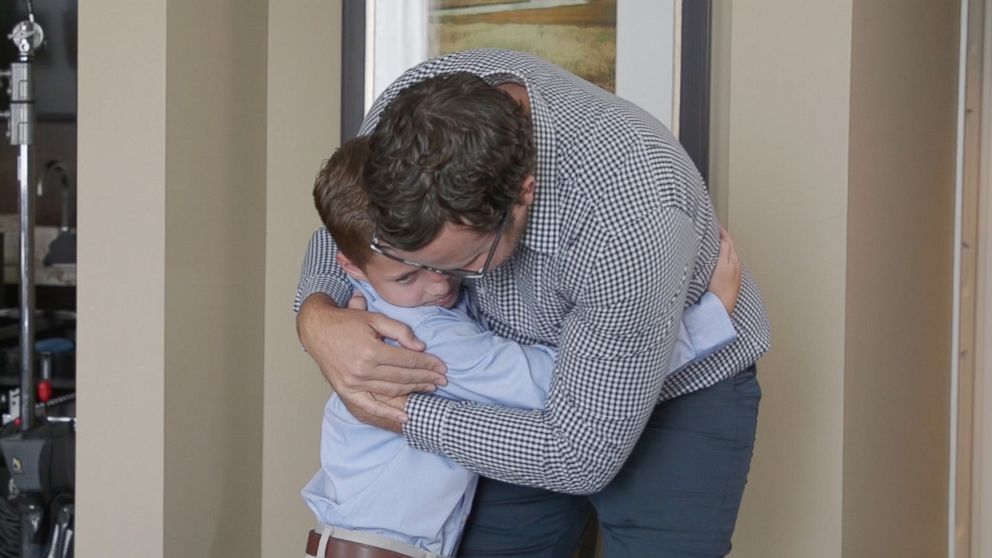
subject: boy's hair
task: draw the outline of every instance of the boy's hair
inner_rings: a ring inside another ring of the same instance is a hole
[[[503,215],[519,200],[521,183],[533,170],[535,155],[530,117],[510,95],[473,74],[462,72],[432,77],[405,88],[383,111],[370,140],[370,152],[365,178],[371,216],[382,239],[395,247],[409,251],[419,249],[431,242],[446,223],[460,223],[482,231],[495,231]]]
[[[370,244],[373,228],[368,212],[368,199],[363,182],[363,171],[369,152],[369,142],[367,137],[361,136],[343,143],[322,166],[315,180],[313,194],[315,206],[324,224],[337,245],[339,251],[357,266],[363,269],[371,254]]]

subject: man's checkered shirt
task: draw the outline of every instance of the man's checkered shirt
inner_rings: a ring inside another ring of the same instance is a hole
[[[526,86],[530,99],[537,154],[535,199],[525,234],[511,259],[468,288],[496,333],[520,342],[554,345],[560,350],[545,411],[524,411],[418,394],[409,398],[404,433],[413,447],[446,455],[474,472],[507,482],[578,494],[597,492],[614,477],[632,450],[656,403],[712,385],[752,365],[770,347],[770,329],[760,295],[747,272],[733,317],[739,340],[702,362],[664,379],[677,323],[683,309],[704,295],[719,252],[718,226],[707,191],[696,168],[668,130],[641,109],[541,59],[519,52],[485,49],[453,54],[424,63],[406,72],[376,100],[359,133],[371,133],[382,110],[404,87],[431,76],[459,71],[477,74],[493,84],[512,82]],[[350,285],[335,261],[335,247],[324,227],[313,234],[305,260],[296,305],[314,292],[326,293],[342,306],[350,296]]]

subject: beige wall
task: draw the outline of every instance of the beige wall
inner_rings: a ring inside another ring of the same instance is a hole
[[[974,354],[973,449],[971,528],[970,541],[963,541],[961,546],[970,543],[973,558],[992,558],[992,360],[989,355],[992,344],[992,282],[989,274],[992,268],[992,194],[992,154],[988,148],[992,141],[992,8],[985,1],[983,20],[980,24],[983,30],[982,51],[978,53],[969,52],[969,75],[969,81],[978,81],[979,94],[976,100],[970,96],[974,90],[969,83],[969,107],[978,108],[977,113],[966,115],[967,133],[974,133],[972,128],[978,128],[978,142],[965,153],[966,159],[967,178],[975,178],[975,187],[965,182],[965,201],[971,188],[976,189],[977,207],[972,215],[976,226],[974,231],[976,248],[973,261],[976,269],[975,290],[973,294],[975,305]],[[977,42],[972,35],[968,41],[972,46]],[[981,72],[978,78],[974,78],[975,69]],[[974,0],[969,6],[969,10],[975,10]],[[969,253],[963,250],[963,257]]]
[[[265,139],[266,2],[171,0],[167,2],[88,2],[80,9],[79,176],[80,277],[78,294],[80,315],[78,485],[79,557],[150,556],[259,556],[261,514],[262,378],[265,250]]]
[[[78,355],[77,532],[76,553],[82,558],[141,556],[153,558],[163,556],[165,387],[165,227],[166,5],[149,0],[143,2],[85,3],[79,11],[78,228]]]
[[[732,8],[730,3],[717,1],[712,4],[711,78],[712,82],[710,101],[710,133],[709,144],[710,154],[709,181],[708,188],[718,217],[722,223],[727,224],[728,218],[730,158],[729,160],[731,101],[730,92],[732,61]]]
[[[980,196],[980,207],[978,213],[978,233],[977,274],[982,279],[977,283],[975,349],[976,365],[975,398],[974,501],[971,544],[976,551],[974,558],[992,558],[992,278],[992,204],[992,195]],[[992,67],[992,9],[986,5],[983,74],[983,97],[981,101],[981,143],[980,160],[982,193],[992,192],[992,154],[986,146],[992,145]]]
[[[735,557],[836,557],[941,556],[946,546],[947,446],[949,384],[955,108],[958,3],[954,2],[854,0],[842,2],[800,3],[784,0],[730,1],[716,2],[714,137],[714,189],[718,207],[724,205],[744,260],[756,275],[768,302],[774,333],[774,349],[759,366],[764,393],[753,467],[735,539]]]
[[[80,251],[79,458],[79,556],[275,556],[300,549],[313,518],[298,497],[299,490],[316,468],[320,417],[329,389],[295,340],[291,302],[305,243],[318,223],[309,194],[318,165],[338,143],[340,102],[340,2],[172,0],[161,2],[95,2],[80,9]]]
[[[264,313],[265,219],[266,4],[265,0],[169,0],[167,14],[166,208],[165,371],[165,556],[258,557],[261,512],[262,376]]]
[[[736,557],[835,557],[840,555],[843,440],[843,397],[845,264],[851,28],[851,1],[798,3],[791,0],[733,2],[730,26],[729,84],[717,80],[714,90],[729,87],[729,112],[722,122],[728,129],[715,132],[729,134],[723,159],[714,163],[726,166],[725,183],[716,187],[727,191],[729,223],[744,261],[755,274],[767,302],[774,335],[773,351],[758,364],[763,396],[754,461],[734,543]],[[719,10],[731,9],[730,2],[717,2]]]
[[[79,556],[278,556],[297,551],[312,520],[297,492],[316,468],[321,407],[330,391],[296,341],[290,304],[306,239],[318,223],[308,195],[318,163],[339,143],[341,2],[194,0],[89,2],[80,8],[79,244]],[[949,224],[931,215],[947,204],[943,149],[926,149],[926,138],[944,137],[953,63],[955,2],[848,0],[800,3],[787,0],[716,1],[713,183],[717,205],[765,293],[775,332],[775,350],[760,364],[764,395],[754,464],[735,541],[735,557],[930,556],[943,532],[940,485],[945,483],[947,344],[940,336],[947,309],[937,301],[949,284],[940,273],[912,273],[920,269],[938,269],[946,255],[939,241]],[[901,533],[913,551],[902,552]]]
[[[979,245],[987,247],[979,252],[978,274],[985,279],[980,283],[977,295],[976,362],[975,409],[975,486],[971,545],[978,551],[973,558],[992,558],[992,351],[992,281],[989,274],[992,269],[992,237],[992,196],[985,196],[981,203]],[[988,88],[983,103],[983,142],[989,142],[992,138],[992,88]],[[987,191],[991,184],[989,172],[992,167],[992,158],[986,149],[983,158],[983,183]],[[992,55],[986,59],[986,80],[992,80]],[[992,9],[986,14],[992,31]],[[992,42],[988,42],[986,53],[992,54]]]
[[[267,189],[265,324],[264,466],[262,556],[283,556],[302,548],[306,531],[312,527],[315,519],[299,498],[299,490],[318,468],[319,429],[324,404],[331,392],[311,359],[302,351],[296,338],[292,302],[307,241],[319,222],[311,197],[313,181],[321,161],[338,145],[340,134],[340,1],[269,0],[269,32]]]
[[[850,150],[848,280],[845,371],[844,556],[938,556],[946,552],[950,377],[950,347],[954,222],[954,201],[959,3],[952,0],[860,0],[855,3]]]

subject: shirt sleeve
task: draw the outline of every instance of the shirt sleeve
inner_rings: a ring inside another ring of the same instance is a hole
[[[325,227],[320,227],[312,236],[308,245],[302,268],[301,275],[294,303],[294,311],[298,311],[302,302],[313,293],[323,293],[327,295],[340,307],[345,307],[352,293],[352,287],[343,270],[339,265],[336,258],[337,248],[332,238]]]
[[[429,352],[444,362],[447,367],[447,385],[438,387],[436,394],[444,398],[471,401],[483,404],[522,409],[544,409],[556,357],[555,350],[545,346],[520,344],[501,337],[473,321],[452,316],[440,314],[427,319],[413,328],[415,335],[425,343]]]
[[[711,292],[706,292],[698,303],[686,308],[680,322],[668,372],[673,373],[691,364],[702,360],[736,341],[737,334],[730,317],[719,298]]]
[[[545,410],[531,411],[460,402],[423,394],[411,396],[406,409],[409,419],[403,430],[412,447],[445,455],[474,472],[506,482],[569,493],[587,494],[599,491],[611,481],[629,455],[656,404],[668,368],[698,245],[689,216],[677,208],[660,208],[629,219],[623,231],[607,236],[599,243],[586,284],[563,323],[559,353]]]

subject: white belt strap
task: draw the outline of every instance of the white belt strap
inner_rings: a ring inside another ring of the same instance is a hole
[[[318,546],[316,556],[322,558],[326,556],[326,548],[331,534],[329,529],[326,528],[321,531],[321,535]]]
[[[394,539],[370,532],[350,530],[328,525],[321,525],[319,531],[321,535],[317,556],[324,557],[328,539],[332,537],[338,539],[376,547],[402,554],[411,558],[444,558],[444,557]]]

